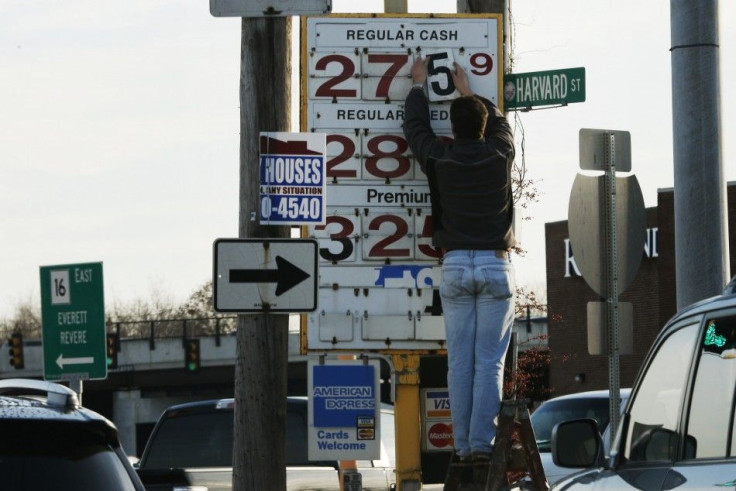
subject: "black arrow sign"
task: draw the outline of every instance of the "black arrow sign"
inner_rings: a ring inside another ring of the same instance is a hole
[[[279,296],[310,277],[311,275],[280,256],[275,256],[277,269],[230,269],[229,276],[230,283],[277,283],[275,295]]]

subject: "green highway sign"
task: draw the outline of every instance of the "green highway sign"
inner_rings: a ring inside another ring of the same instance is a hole
[[[74,380],[105,379],[107,375],[103,275],[102,262],[40,267],[44,380]]]
[[[523,109],[529,109],[534,106],[557,105],[563,105],[585,101],[585,67],[557,70],[504,75],[504,110]]]

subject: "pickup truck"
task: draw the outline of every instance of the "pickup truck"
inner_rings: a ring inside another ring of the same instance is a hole
[[[135,470],[148,491],[216,491],[232,489],[232,462],[234,407],[234,399],[221,399],[175,405],[165,410],[153,430]],[[334,461],[312,462],[307,459],[307,442],[308,414],[307,399],[303,397],[288,397],[287,402],[286,436],[287,440],[287,491],[309,490],[316,491],[339,490],[338,463]],[[362,474],[363,491],[387,491],[395,488],[394,429],[393,408],[385,405],[381,411],[381,459],[374,461],[358,461],[358,471]]]

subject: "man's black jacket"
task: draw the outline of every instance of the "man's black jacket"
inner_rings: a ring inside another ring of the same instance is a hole
[[[436,247],[446,249],[503,250],[516,246],[512,228],[513,207],[511,171],[514,157],[513,133],[506,119],[490,101],[476,95],[487,107],[489,114],[483,140],[458,140],[448,143],[437,137],[431,127],[428,101],[423,91],[415,87],[406,98],[404,132],[410,147],[422,170],[428,177],[431,193],[434,234],[432,243]]]

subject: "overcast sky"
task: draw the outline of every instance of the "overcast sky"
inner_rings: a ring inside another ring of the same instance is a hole
[[[129,0],[125,2],[26,0],[2,0],[0,8],[0,317],[11,316],[17,303],[28,300],[39,302],[39,266],[103,261],[106,303],[125,302],[158,294],[180,302],[212,277],[212,243],[218,237],[238,237],[238,187],[240,19],[211,17],[207,0]],[[512,2],[514,73],[585,66],[587,101],[565,107],[520,114],[517,130],[518,154],[543,195],[526,213],[534,219],[525,225],[520,238],[529,255],[515,260],[520,284],[544,289],[544,222],[566,220],[568,197],[578,166],[578,133],[581,127],[631,131],[633,169],[641,184],[647,207],[656,206],[656,190],[673,186],[669,1],[516,0]],[[723,160],[727,180],[736,181],[736,3],[721,1],[720,42]],[[383,1],[334,0],[333,12],[353,12],[359,2],[363,12],[382,12]],[[454,12],[455,1],[409,2],[410,12]]]

